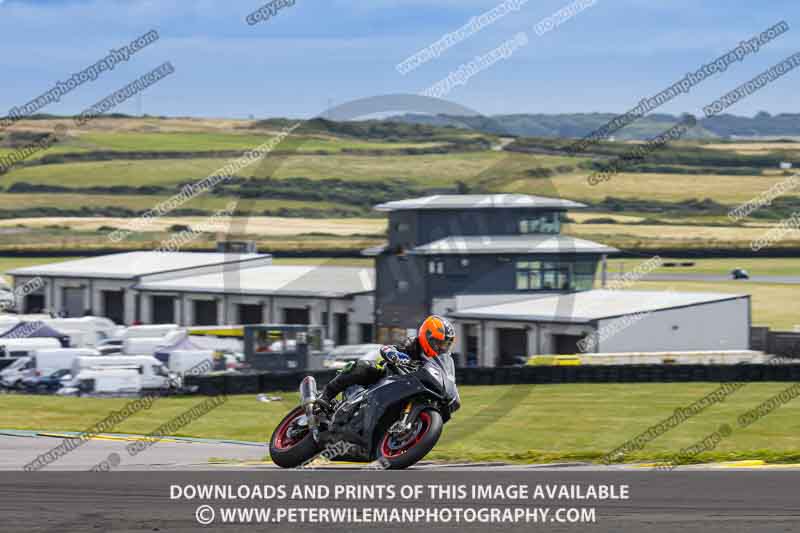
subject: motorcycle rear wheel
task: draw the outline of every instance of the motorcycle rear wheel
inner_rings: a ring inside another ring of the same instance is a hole
[[[306,430],[305,434],[294,436],[290,434],[294,422],[305,413],[302,407],[297,407],[284,418],[274,431],[269,442],[269,450],[272,461],[277,465],[284,468],[294,468],[302,465],[314,457],[320,450],[310,431]]]
[[[380,434],[377,451],[377,460],[389,469],[405,469],[416,463],[427,455],[434,447],[440,438],[443,428],[443,421],[439,412],[433,409],[422,410],[413,424],[410,433],[399,438],[389,433],[387,428],[391,427],[391,422]]]

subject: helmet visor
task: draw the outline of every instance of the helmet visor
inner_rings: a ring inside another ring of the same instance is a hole
[[[442,355],[450,352],[453,346],[454,339],[447,339],[441,340],[433,338],[429,339],[430,347],[435,351],[437,355]]]

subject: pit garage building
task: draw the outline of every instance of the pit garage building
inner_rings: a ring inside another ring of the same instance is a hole
[[[227,268],[211,268],[152,275],[144,277],[133,287],[141,297],[141,320],[146,323],[176,323],[184,325],[249,324],[269,323],[322,325],[327,327],[328,337],[338,344],[350,344],[373,342],[374,268],[301,265],[265,265],[241,263]]]
[[[92,314],[108,317],[120,324],[131,325],[135,320],[146,324],[173,323],[186,326],[224,325],[266,323],[309,324],[327,326],[329,335],[337,344],[371,342],[373,337],[374,268],[296,265],[273,265],[271,255],[246,254],[175,252],[130,252],[11,270],[15,289],[38,277],[44,282],[40,290],[26,296],[22,305],[22,312],[50,311],[69,316]]]
[[[90,314],[107,317],[120,324],[131,324],[138,316],[139,300],[132,286],[145,276],[169,272],[184,272],[192,269],[224,265],[271,264],[271,255],[215,253],[158,252],[143,251],[113,254],[14,269],[6,273],[13,277],[15,290],[38,277],[44,282],[40,289],[26,296],[21,305],[21,310],[26,313],[46,311],[58,313],[68,317],[78,317]]]
[[[750,346],[750,295],[622,290],[592,290],[577,293],[522,298],[518,295],[496,296],[463,296],[456,299],[457,309],[439,309],[456,323],[460,334],[455,351],[464,354],[467,360],[478,366],[496,366],[516,363],[518,357],[527,357],[534,354],[554,354],[680,351],[727,351],[748,350]]]

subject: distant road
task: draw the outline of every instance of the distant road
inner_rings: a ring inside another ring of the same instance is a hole
[[[753,276],[748,280],[734,280],[728,275],[704,274],[697,274],[686,273],[682,274],[648,274],[643,281],[686,281],[709,282],[736,282],[745,285],[749,283],[798,284],[800,284],[800,276]],[[620,277],[618,273],[609,272],[608,277],[610,281]]]

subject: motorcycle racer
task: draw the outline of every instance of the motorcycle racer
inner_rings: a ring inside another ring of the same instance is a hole
[[[367,388],[385,376],[385,358],[393,359],[402,364],[407,360],[414,361],[421,361],[425,358],[432,358],[449,353],[452,349],[455,339],[455,329],[449,321],[437,315],[431,315],[423,321],[418,330],[417,336],[409,337],[397,345],[385,345],[380,348],[382,357],[376,361],[360,360],[349,363],[326,385],[321,392],[320,398],[327,406],[340,393],[352,385],[359,385]]]

